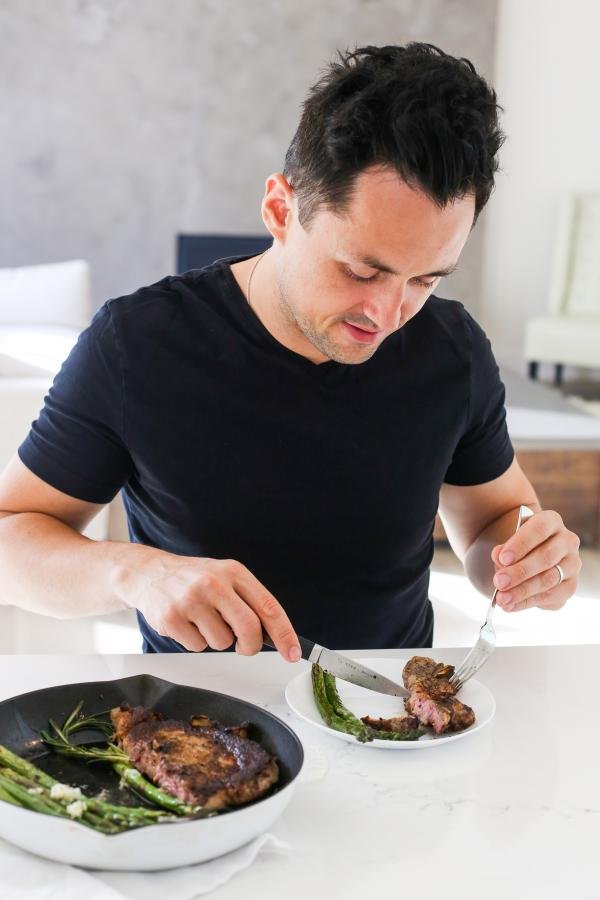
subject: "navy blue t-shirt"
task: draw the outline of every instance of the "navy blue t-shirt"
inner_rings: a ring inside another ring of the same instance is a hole
[[[314,363],[281,345],[264,327],[247,302],[229,266],[240,256],[163,280],[127,296],[109,300],[99,310],[56,376],[39,417],[18,452],[23,463],[40,478],[64,493],[89,502],[107,503],[122,490],[131,541],[187,556],[237,559],[280,600],[297,632],[330,648],[391,648],[432,646],[433,617],[428,597],[429,568],[433,552],[433,528],[442,482],[468,486],[498,478],[512,462],[513,452],[505,424],[504,391],[487,337],[460,303],[431,296],[421,311],[362,364]],[[183,651],[181,644],[157,634],[138,612],[144,651]]]

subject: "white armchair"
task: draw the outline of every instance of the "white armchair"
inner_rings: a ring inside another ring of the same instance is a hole
[[[536,379],[539,363],[552,363],[555,367],[555,383],[561,384],[564,364],[592,368],[600,368],[600,274],[598,268],[600,241],[600,194],[588,193],[571,196],[564,202],[560,218],[549,297],[548,314],[528,320],[525,336],[525,357],[528,362],[530,376]]]
[[[4,467],[24,438],[43,405],[45,396],[63,361],[68,355],[80,332],[90,322],[92,308],[89,267],[85,261],[76,260],[62,263],[0,270],[0,468]],[[0,653],[65,652],[139,652],[141,648],[134,613],[130,612],[68,620],[59,620],[35,614],[0,603]],[[83,533],[88,537],[98,540],[107,539],[128,540],[122,502],[118,497],[98,514]]]
[[[65,262],[16,268],[0,269],[0,468],[4,467],[26,435],[32,422],[37,416],[54,376],[69,353],[81,330],[89,323],[92,313],[91,287],[89,266],[83,259]],[[84,534],[95,539],[107,538],[109,511],[106,507],[87,528]]]

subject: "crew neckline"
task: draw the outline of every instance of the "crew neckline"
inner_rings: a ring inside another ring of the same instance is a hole
[[[249,254],[241,256],[228,257],[217,260],[214,265],[219,267],[228,285],[232,289],[241,308],[244,317],[269,345],[281,354],[294,361],[308,371],[318,374],[348,370],[354,368],[350,365],[331,360],[320,363],[316,363],[300,353],[289,348],[275,337],[264,324],[249,303],[231,268],[231,264],[247,260],[259,254]]]

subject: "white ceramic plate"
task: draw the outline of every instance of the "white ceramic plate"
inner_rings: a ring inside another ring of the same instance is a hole
[[[341,740],[365,746],[397,751],[420,750],[463,739],[477,732],[490,722],[495,712],[495,702],[490,690],[478,681],[472,679],[461,689],[459,699],[474,709],[475,722],[470,728],[457,733],[438,736],[427,734],[415,741],[389,741],[376,739],[366,744],[360,744],[353,735],[337,731],[326,725],[319,713],[313,697],[310,666],[305,671],[290,681],[285,689],[286,702],[297,715],[312,725]],[[387,718],[405,713],[402,699],[380,694],[337,679],[337,687],[343,704],[359,718],[365,715]],[[402,670],[408,659],[361,658],[355,660],[397,682],[402,684]]]

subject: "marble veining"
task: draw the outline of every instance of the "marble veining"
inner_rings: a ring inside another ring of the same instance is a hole
[[[297,718],[284,703],[285,684],[300,671],[270,652],[251,659],[234,655],[158,656],[0,656],[0,699],[51,684],[118,677],[145,672],[170,680],[233,694],[261,706],[284,719],[298,733],[306,750],[306,764],[291,802],[271,831],[292,846],[287,854],[267,855],[217,891],[223,900],[245,896],[280,897],[284,886],[288,900],[343,891],[344,900],[376,895],[383,889],[460,900],[478,896],[472,889],[485,887],[486,900],[506,900],[506,896],[551,900],[568,895],[596,900],[600,897],[596,865],[600,808],[600,781],[597,776],[597,748],[600,744],[600,726],[594,716],[577,728],[565,727],[572,698],[577,694],[577,709],[595,709],[594,679],[600,660],[598,646],[499,648],[480,675],[498,702],[494,722],[471,738],[425,750],[392,752],[346,743]],[[464,653],[463,649],[434,650],[437,658],[456,663]],[[405,651],[362,651],[362,656],[407,656]]]

